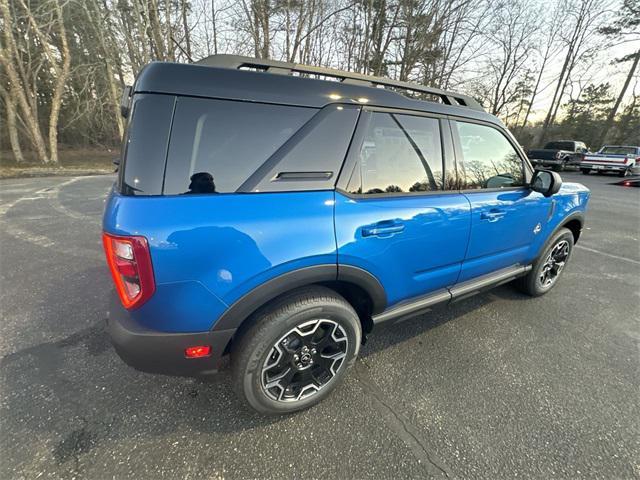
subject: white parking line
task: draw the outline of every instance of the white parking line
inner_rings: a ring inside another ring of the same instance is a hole
[[[59,203],[58,196],[62,187],[73,183],[81,179],[96,177],[94,176],[77,176],[55,185],[43,188],[35,192],[29,192],[24,196],[12,202],[0,206],[0,220],[4,225],[6,233],[20,240],[25,241],[46,249],[55,248],[59,254],[84,257],[95,261],[101,257],[100,252],[79,246],[72,249],[66,248],[45,235],[36,234],[29,229],[27,225],[20,225],[14,220],[9,221],[5,217],[6,213],[20,203],[26,201],[49,200],[50,205],[56,210],[63,214],[73,218],[84,218],[85,215],[71,211]]]
[[[594,253],[595,253],[612,258],[630,263],[640,265],[640,261],[639,261],[625,257],[620,256],[606,252],[605,252],[580,245],[577,245],[574,247]]]

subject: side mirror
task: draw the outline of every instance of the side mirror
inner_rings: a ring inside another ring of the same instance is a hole
[[[537,170],[534,175],[530,184],[531,190],[541,193],[546,197],[550,197],[559,191],[562,184],[562,180],[559,174],[556,172],[545,170]]]

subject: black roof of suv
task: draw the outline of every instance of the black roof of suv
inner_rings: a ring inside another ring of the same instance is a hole
[[[193,64],[154,62],[146,66],[139,74],[133,89],[135,93],[160,93],[198,97],[217,98],[319,108],[338,101],[437,113],[481,120],[501,124],[497,118],[485,112],[481,105],[473,97],[415,84],[332,69],[230,55],[212,55]]]

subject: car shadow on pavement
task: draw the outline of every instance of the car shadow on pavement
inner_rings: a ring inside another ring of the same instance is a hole
[[[3,386],[0,407],[3,434],[0,441],[5,452],[24,447],[25,440],[35,434],[55,439],[51,454],[57,463],[78,462],[78,458],[107,441],[163,436],[185,430],[206,434],[238,433],[284,421],[289,417],[265,417],[250,411],[236,397],[231,388],[229,368],[222,368],[218,375],[209,379],[195,379],[144,374],[129,367],[119,359],[111,345],[105,329],[105,318],[98,318],[88,327],[59,340],[42,343],[7,355],[0,360],[0,380]],[[490,294],[483,294],[402,322],[380,328],[362,350],[363,357],[423,334],[492,301]],[[510,287],[503,287],[492,293],[510,298],[522,298]]]
[[[395,322],[390,322],[380,325],[368,338],[360,353],[361,357],[365,357],[409,340],[447,323],[463,316],[495,301],[496,297],[505,300],[514,301],[525,300],[530,297],[516,290],[514,286],[507,284],[475,296],[452,303],[434,306],[432,310],[420,315]]]

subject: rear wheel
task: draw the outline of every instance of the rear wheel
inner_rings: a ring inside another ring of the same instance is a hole
[[[581,172],[586,175],[589,175],[591,171],[592,170],[584,168],[580,170],[582,171]]]
[[[355,361],[361,342],[361,328],[358,316],[350,304],[342,297],[328,288],[316,286],[297,290],[278,299],[258,313],[253,326],[243,335],[231,353],[234,387],[238,395],[257,411],[267,414],[284,414],[307,408],[322,401],[340,382],[348,369]]]
[[[621,177],[625,177],[627,174],[627,170],[622,170],[624,171],[618,172],[618,176]]]
[[[532,269],[527,275],[519,280],[519,288],[526,293],[532,296],[540,296],[546,293],[554,287],[570,258],[574,244],[574,238],[572,232],[566,228],[560,228],[547,243],[543,251],[533,264]]]

